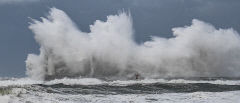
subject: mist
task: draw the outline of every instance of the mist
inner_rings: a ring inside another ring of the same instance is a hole
[[[41,17],[41,21],[33,19],[30,24],[29,28],[34,34],[35,39],[40,46],[40,54],[29,54],[26,61],[26,65],[27,69],[26,73],[29,77],[42,80],[69,77],[69,78],[80,77],[89,77],[115,79],[131,79],[135,74],[139,74],[142,78],[157,78],[180,77],[239,77],[240,75],[239,63],[240,59],[240,40],[239,33],[231,28],[227,29],[222,29],[216,28],[212,25],[196,19],[192,19],[192,24],[182,27],[177,27],[172,29],[173,38],[165,38],[152,36],[150,41],[147,41],[139,44],[134,41],[134,29],[132,21],[131,14],[127,12],[121,12],[116,15],[107,16],[107,20],[105,21],[96,20],[93,24],[89,26],[91,32],[84,32],[80,30],[64,11],[52,7],[47,17]]]

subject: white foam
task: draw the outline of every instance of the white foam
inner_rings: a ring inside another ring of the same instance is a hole
[[[43,84],[49,85],[62,83],[66,85],[97,85],[106,83],[108,83],[101,80],[94,78],[85,78],[79,79],[81,78],[77,79],[73,79],[66,78],[62,79],[57,79],[46,82]]]
[[[29,78],[12,78],[10,79],[0,80],[0,87],[13,86],[21,86],[35,84],[43,84],[43,81],[41,81],[33,80]]]
[[[240,85],[240,80],[210,80],[212,81],[206,80],[193,80],[175,79],[170,80],[164,79],[152,79],[134,80],[122,80],[108,81],[104,81],[99,79],[93,78],[79,78],[71,79],[69,78],[57,79],[49,81],[41,81],[33,80],[29,78],[20,78],[18,79],[14,78],[16,79],[0,80],[0,87],[15,86],[20,86],[36,84],[52,85],[61,83],[67,85],[102,85],[106,84],[108,85],[123,86],[135,84],[143,84],[162,83],[208,83],[212,84],[231,85]]]
[[[129,80],[123,81],[119,80],[111,82],[109,82],[109,84],[114,85],[123,85],[138,84],[136,83],[143,84],[159,83],[206,83],[215,84],[230,85],[240,85],[240,80],[215,80],[211,81],[203,80],[192,80],[176,79],[171,80],[161,79],[145,79],[143,80]]]
[[[42,84],[50,85],[62,83],[66,85],[97,85],[106,84],[110,85],[123,86],[135,84],[144,84],[161,83],[208,83],[213,84],[230,85],[240,85],[240,80],[211,80],[213,81],[205,80],[193,80],[175,79],[170,80],[162,79],[152,79],[134,80],[121,80],[109,81],[105,81],[94,78],[83,78],[73,79],[65,78],[63,79],[58,79],[50,81],[45,82]]]
[[[25,103],[26,101],[30,101],[36,103],[42,103],[42,102],[46,103],[50,103],[54,102],[59,103],[80,103],[78,102],[85,103],[150,103],[148,102],[155,103],[160,103],[158,102],[165,103],[215,103],[239,103],[240,101],[240,91],[233,91],[229,92],[205,92],[185,93],[174,93],[154,94],[128,94],[108,95],[97,94],[85,95],[64,95],[51,93],[33,93],[26,95],[22,95],[22,98],[16,97],[11,100],[14,102],[21,103]]]
[[[7,95],[1,96],[0,94],[0,102],[3,103],[9,103],[10,98],[11,97]]]

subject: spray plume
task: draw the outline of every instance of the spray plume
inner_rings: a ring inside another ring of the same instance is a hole
[[[108,16],[106,21],[96,20],[94,24],[90,26],[90,33],[83,32],[77,28],[77,27],[64,12],[55,8],[51,8],[48,18],[41,18],[42,21],[33,20],[29,27],[35,35],[35,38],[41,47],[40,48],[40,55],[33,54],[29,54],[26,61],[27,75],[35,79],[51,79],[67,77],[92,77],[99,78],[122,79],[128,79],[137,73],[146,78],[186,77],[240,77],[240,38],[238,33],[232,29],[217,29],[210,24],[194,19],[191,26],[173,28],[173,37],[171,38],[152,37],[152,41],[147,41],[142,44],[137,44],[133,39],[134,34],[131,16],[124,12],[114,15]]]

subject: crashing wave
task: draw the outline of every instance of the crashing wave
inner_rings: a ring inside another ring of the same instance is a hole
[[[64,12],[55,8],[51,8],[48,18],[41,17],[42,21],[34,20],[29,27],[35,35],[35,38],[41,47],[40,48],[40,55],[33,54],[29,54],[26,61],[27,73],[31,78],[42,80],[69,77],[86,77],[118,79],[127,79],[132,78],[135,74],[139,74],[144,78],[180,77],[240,77],[240,38],[238,33],[232,29],[217,29],[212,25],[196,19],[192,20],[192,25],[188,26],[173,28],[173,37],[171,38],[152,37],[152,41],[147,41],[141,44],[137,44],[133,39],[134,33],[132,21],[130,14],[122,12],[117,15],[112,15],[108,16],[106,21],[96,20],[94,24],[90,26],[90,32],[82,32]]]

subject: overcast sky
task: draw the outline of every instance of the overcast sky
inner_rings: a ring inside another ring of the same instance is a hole
[[[96,19],[101,20],[105,20],[107,15],[114,14],[121,10],[129,10],[132,14],[135,31],[135,40],[139,43],[149,40],[149,36],[152,35],[164,37],[172,37],[171,28],[188,25],[190,24],[192,19],[195,18],[212,24],[219,28],[233,28],[239,32],[240,32],[240,0],[0,0],[0,77],[21,77],[25,76],[25,60],[28,53],[39,53],[39,47],[33,38],[33,34],[28,28],[30,20],[28,17],[38,19],[42,16],[46,16],[50,7],[55,7],[66,12],[82,31],[89,32],[89,25],[93,23]]]

